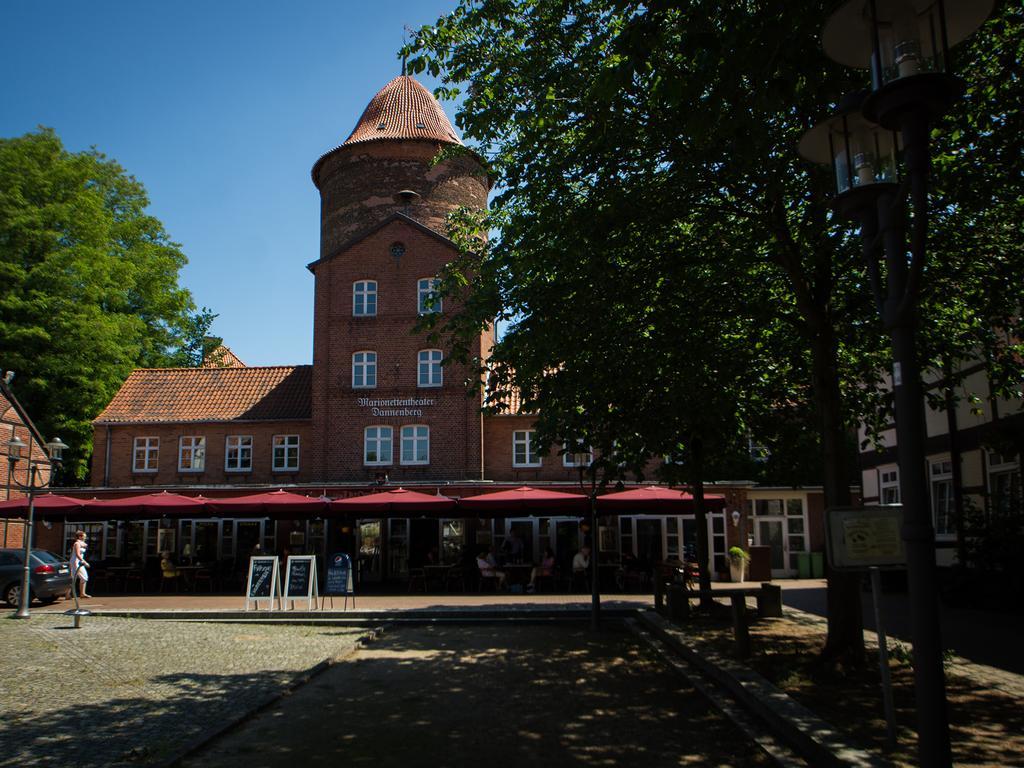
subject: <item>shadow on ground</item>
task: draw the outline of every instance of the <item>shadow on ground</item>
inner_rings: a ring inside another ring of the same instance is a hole
[[[693,689],[646,652],[625,629],[610,624],[598,635],[581,626],[561,624],[545,626],[501,625],[405,628],[393,632],[240,728],[213,743],[185,764],[207,768],[244,764],[249,768],[303,765],[366,764],[412,768],[420,766],[559,766],[768,765],[767,757]]]

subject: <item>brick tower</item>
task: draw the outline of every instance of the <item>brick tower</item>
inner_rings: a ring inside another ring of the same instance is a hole
[[[481,163],[470,153],[433,165],[432,161],[445,146],[462,144],[433,94],[412,78],[403,74],[389,82],[373,97],[348,139],[316,160],[311,176],[321,195],[321,257],[309,266],[315,277],[312,431],[313,476],[325,482],[374,481],[387,475],[392,483],[470,479],[482,477],[480,398],[467,396],[465,367],[440,365],[442,353],[412,329],[421,313],[453,309],[433,302],[431,281],[457,252],[445,234],[445,215],[459,206],[486,208],[489,183]]]

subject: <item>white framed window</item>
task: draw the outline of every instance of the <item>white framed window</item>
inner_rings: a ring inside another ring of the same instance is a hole
[[[417,310],[419,314],[438,313],[442,312],[442,303],[441,298],[437,293],[440,281],[436,278],[424,278],[417,281]]]
[[[429,463],[429,427],[424,425],[405,425],[401,429],[400,463],[404,465],[424,465]]]
[[[541,466],[541,461],[535,445],[535,430],[513,431],[513,467],[534,467]]]
[[[361,280],[353,283],[353,316],[375,316],[377,313],[377,282],[370,280]]]
[[[900,504],[899,470],[895,467],[879,468],[879,502],[882,504]]]
[[[242,435],[228,435],[225,442],[225,472],[247,472],[252,470],[252,458],[253,440],[252,436]]]
[[[392,465],[392,452],[393,432],[392,427],[378,425],[364,428],[364,465],[374,466],[379,465]]]
[[[418,379],[417,377],[418,387],[438,387],[442,386],[443,377],[442,370],[442,350],[432,349],[427,350],[420,350],[418,353]]]
[[[1011,455],[1004,455],[994,452],[988,452],[988,487],[990,511],[996,514],[1009,514],[1020,509],[1021,487],[1020,467],[1016,457]]]
[[[584,445],[583,440],[577,440],[574,449],[570,453],[570,444],[567,442],[563,444],[564,452],[562,456],[563,466],[567,468],[574,468],[587,467],[593,462],[593,455],[590,447]]]
[[[929,466],[932,512],[936,535],[944,535],[955,534],[954,504],[952,474],[952,461],[948,458],[930,459]]]
[[[133,445],[133,471],[138,473],[149,472],[155,472],[158,470],[159,448],[159,437],[135,437]]]
[[[300,463],[300,435],[274,435],[272,443],[272,472],[289,472],[298,470]]]
[[[179,441],[179,454],[178,469],[182,472],[203,472],[205,463],[205,436],[180,436]]]
[[[376,352],[370,351],[361,351],[353,354],[352,359],[352,388],[372,388],[376,387],[377,379],[376,375],[377,369],[377,357]]]

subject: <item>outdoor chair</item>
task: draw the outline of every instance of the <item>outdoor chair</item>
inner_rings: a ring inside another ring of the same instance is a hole
[[[193,573],[193,591],[198,592],[200,583],[205,583],[208,592],[213,593],[213,574],[211,570],[207,568],[201,568]]]
[[[175,592],[180,591],[180,573],[171,561],[165,559],[161,561],[161,579],[159,591],[163,593],[168,582],[172,582]]]
[[[495,575],[486,575],[481,572],[479,573],[478,588],[478,592],[485,592],[485,587],[490,591],[498,592],[499,578]]]
[[[450,592],[454,586],[458,586],[462,593],[466,591],[464,571],[461,566],[453,566],[447,570],[445,578],[445,591]]]
[[[426,571],[422,568],[413,568],[409,570],[408,592],[412,592],[414,587],[421,589],[426,594]]]
[[[133,568],[124,574],[124,579],[123,588],[125,593],[129,592],[129,587],[134,584],[138,584],[138,591],[141,595],[145,588],[144,575],[142,568]]]

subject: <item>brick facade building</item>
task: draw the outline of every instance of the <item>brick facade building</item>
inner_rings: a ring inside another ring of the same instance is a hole
[[[28,485],[30,478],[30,463],[37,467],[36,485],[50,482],[51,465],[44,446],[45,442],[32,422],[29,416],[9,387],[7,381],[0,379],[0,481],[4,492],[3,500],[18,499],[26,495],[18,485]],[[25,522],[21,517],[0,517],[0,547],[19,548],[23,546]],[[11,464],[8,459],[8,441],[17,438],[28,447],[21,460],[12,471]],[[59,535],[49,535],[48,530],[34,536],[43,547],[60,541]]]
[[[441,304],[433,294],[434,280],[458,251],[445,234],[445,216],[458,207],[485,210],[490,185],[483,162],[469,150],[451,153],[435,164],[439,151],[463,145],[438,103],[422,85],[404,75],[392,80],[372,99],[348,139],[316,160],[311,177],[321,196],[321,244],[319,257],[307,266],[314,276],[313,363],[309,366],[246,368],[232,355],[232,367],[135,371],[94,424],[93,493],[134,488],[193,488],[206,494],[290,485],[341,495],[379,484],[414,485],[456,496],[492,490],[495,484],[552,483],[581,486],[582,457],[561,456],[557,449],[542,457],[533,441],[532,417],[520,413],[485,417],[467,367],[443,362],[443,352],[414,330],[422,313],[454,311],[447,298]],[[817,490],[782,493],[761,520],[751,521],[749,532],[778,549],[777,572],[792,570],[791,552],[821,548],[821,526],[807,519]],[[681,555],[693,540],[692,520],[638,517],[609,522],[615,557],[628,548],[656,558]],[[486,521],[486,533],[475,520],[441,528],[458,532],[465,546],[483,546],[520,524],[535,556],[546,543],[564,549],[579,545],[575,521],[535,520],[527,522]],[[746,518],[762,509],[747,496],[748,483],[723,486],[730,507],[711,522],[716,560],[747,531]],[[405,540],[405,557],[385,554],[382,572],[400,575],[407,566],[421,522],[387,520],[355,533],[357,543],[373,539],[393,554]],[[273,547],[302,526],[262,524],[256,540]],[[306,521],[303,540],[326,548],[343,542]],[[218,522],[221,553],[236,553],[243,534]],[[491,330],[482,333],[472,352],[485,357],[494,340]],[[123,535],[102,527],[102,552],[124,554],[120,543],[108,548],[106,537]],[[803,512],[799,521],[785,509],[787,498],[799,499]],[[425,537],[447,547],[435,520]],[[198,523],[178,532],[196,546]],[[741,511],[744,527],[732,525],[730,510]],[[156,541],[147,529],[140,538]]]

